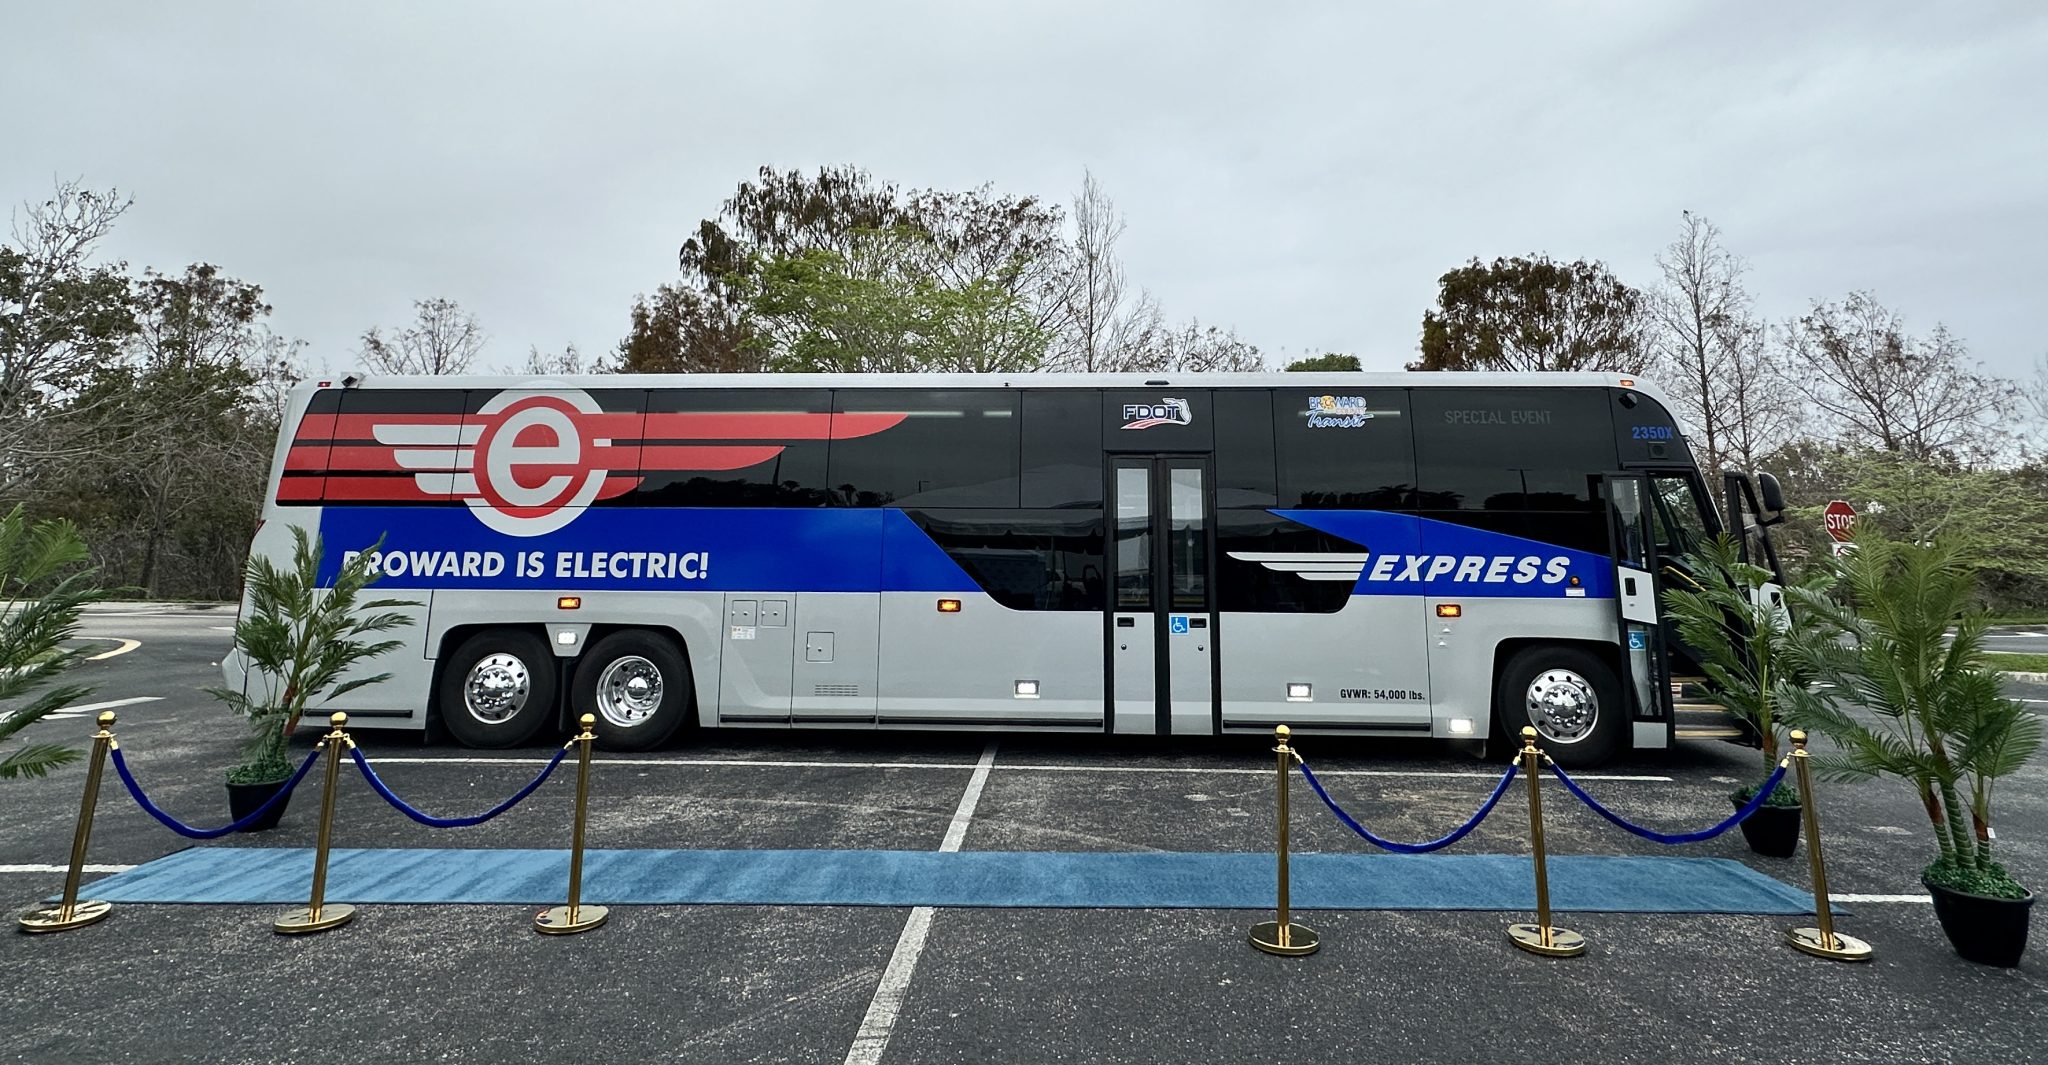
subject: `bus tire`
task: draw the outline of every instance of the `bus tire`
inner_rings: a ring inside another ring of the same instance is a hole
[[[471,635],[441,662],[437,696],[440,722],[455,739],[471,748],[506,748],[526,743],[551,719],[556,706],[557,665],[547,643],[534,633],[510,629],[492,629]]]
[[[572,714],[592,714],[597,744],[608,750],[642,751],[652,749],[667,741],[688,718],[693,706],[691,673],[686,659],[671,640],[645,629],[626,629],[603,637],[579,662],[572,685]]]
[[[1509,659],[1498,677],[1496,696],[1498,715],[1512,750],[1521,749],[1521,729],[1533,725],[1538,731],[1538,744],[1556,763],[1570,769],[1599,766],[1616,754],[1628,727],[1626,703],[1612,670],[1595,655],[1581,648],[1560,645],[1525,648]]]

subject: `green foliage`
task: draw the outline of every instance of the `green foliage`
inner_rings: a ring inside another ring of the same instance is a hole
[[[285,779],[292,768],[285,755],[288,740],[308,706],[387,679],[389,673],[338,680],[350,668],[402,646],[399,640],[370,641],[364,638],[412,624],[408,616],[388,610],[410,604],[395,600],[358,601],[378,576],[369,566],[383,540],[343,565],[330,589],[319,588],[320,543],[295,526],[293,558],[289,568],[281,568],[260,553],[251,557],[246,571],[247,605],[234,631],[234,648],[245,657],[250,673],[247,692],[218,687],[206,690],[248,720],[251,729],[242,763],[230,770],[229,779],[237,783],[258,783]]]
[[[79,566],[87,557],[86,545],[69,522],[49,520],[31,522],[18,504],[0,520],[0,707],[17,704],[0,711],[0,742],[4,742],[24,727],[90,693],[90,688],[74,684],[46,687],[76,662],[83,651],[63,645],[75,636],[81,608],[106,596],[93,585],[94,571]],[[26,744],[0,758],[0,780],[46,775],[51,769],[78,759],[80,751],[53,744]]]
[[[1748,721],[1761,737],[1765,775],[1779,762],[1778,728],[1784,707],[1804,693],[1792,643],[1801,626],[1811,622],[1771,601],[1764,589],[1775,580],[1770,570],[1742,561],[1738,542],[1723,533],[1679,560],[1664,599],[1684,643],[1698,654],[1701,668],[1712,683],[1715,698],[1730,711]],[[1797,804],[1797,792],[1782,784],[1770,801],[1777,804]],[[1809,595],[1817,592],[1827,576],[1818,573],[1795,591]]]
[[[1859,549],[1839,561],[1838,595],[1800,594],[1797,607],[1813,611],[1823,624],[1793,645],[1799,661],[1824,685],[1799,697],[1794,720],[1829,737],[1838,749],[1815,757],[1815,766],[1826,778],[1851,780],[1893,775],[1909,783],[1919,796],[1936,836],[1938,869],[1991,884],[2005,875],[1993,860],[1993,794],[1996,781],[2021,769],[2043,742],[2041,720],[2001,694],[1999,678],[1984,652],[1985,613],[1972,607],[1973,568],[1952,540],[1907,545],[1872,535],[1858,535]]]
[[[2048,672],[2048,654],[2040,653],[1988,653],[1986,657],[1987,664],[2002,671],[2017,672]]]
[[[936,269],[932,237],[916,228],[902,227],[857,233],[848,252],[817,249],[766,258],[744,278],[742,290],[760,330],[756,341],[768,345],[770,369],[801,372],[1022,371],[1032,369],[1044,355],[1049,337],[1013,287],[1000,278],[976,277],[952,284]]]
[[[1475,259],[1439,278],[1438,308],[1424,313],[1420,360],[1407,366],[1412,370],[1496,370],[1500,371],[1639,370],[1642,364],[1643,296],[1617,279],[1601,262],[1581,260],[1563,264],[1540,254],[1526,258],[1498,258],[1486,265]]]
[[[1970,466],[1944,459],[1920,459],[1878,449],[1841,447],[1808,442],[1782,451],[1773,459],[1794,505],[1780,533],[1793,551],[1818,560],[1829,554],[1820,512],[1829,499],[1846,499],[1859,509],[1858,528],[1889,539],[1916,542],[1939,537],[1951,541],[1977,578],[1977,588],[1988,606],[2023,608],[2048,603],[2048,468],[2038,466],[2014,468]]]
[[[1285,367],[1286,372],[1354,372],[1363,370],[1360,360],[1357,355],[1334,353],[1327,353],[1323,355],[1298,360]]]

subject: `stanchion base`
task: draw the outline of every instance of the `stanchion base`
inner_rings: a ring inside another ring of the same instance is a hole
[[[62,931],[90,925],[104,919],[111,912],[112,904],[100,899],[76,902],[69,918],[64,917],[61,906],[32,912],[21,916],[18,920],[19,929],[25,933],[41,933]]]
[[[1832,947],[1828,946],[1820,930],[1814,927],[1787,929],[1785,936],[1788,943],[1795,948],[1807,954],[1833,960],[1853,962],[1872,960],[1873,948],[1862,940],[1836,932],[1832,936],[1834,943]]]
[[[584,932],[602,926],[608,919],[608,907],[600,905],[580,905],[573,910],[567,905],[550,908],[536,915],[533,924],[536,931],[543,934],[560,935]]]
[[[1547,940],[1541,926],[1530,924],[1515,924],[1508,927],[1508,934],[1515,945],[1528,952],[1549,957],[1570,957],[1584,954],[1587,948],[1587,941],[1580,934],[1568,929],[1551,926]]]
[[[343,904],[327,904],[322,907],[316,920],[310,908],[301,908],[287,913],[273,922],[274,931],[281,934],[302,934],[320,932],[346,924],[355,917],[356,910],[354,906]]]
[[[1280,956],[1304,956],[1316,952],[1320,946],[1320,936],[1312,929],[1302,924],[1291,922],[1284,927],[1274,920],[1254,925],[1250,931],[1249,938],[1252,945],[1263,952]]]

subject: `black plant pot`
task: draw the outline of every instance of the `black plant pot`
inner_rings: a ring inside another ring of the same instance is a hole
[[[1932,894],[1933,907],[1943,930],[1958,955],[1967,960],[1993,966],[2016,967],[2025,951],[2031,908],[2036,898],[2031,893],[2022,899],[2005,899],[1958,891],[1930,882],[1923,875],[1922,882]]]
[[[231,817],[231,821],[239,821],[258,809],[275,794],[285,787],[285,780],[241,785],[231,781],[226,784]],[[276,828],[290,799],[288,795],[274,804],[259,818],[239,830],[245,832],[265,831]]]
[[[1767,804],[1759,808],[1738,826],[1753,853],[1769,857],[1788,858],[1796,854],[1801,830],[1802,807],[1796,806],[1779,806]],[[1737,811],[1747,804],[1749,797],[1738,792],[1730,796],[1731,803]]]

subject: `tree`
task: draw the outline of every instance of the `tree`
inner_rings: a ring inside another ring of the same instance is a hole
[[[631,309],[628,335],[618,343],[609,369],[630,373],[722,373],[759,372],[768,368],[761,346],[752,343],[753,329],[744,307],[708,292],[678,284],[662,284],[652,297],[637,296]]]
[[[214,265],[200,263],[175,276],[148,270],[134,288],[135,333],[121,349],[121,358],[94,369],[65,407],[64,432],[76,436],[70,459],[51,464],[38,495],[42,505],[91,527],[104,566],[127,574],[150,595],[160,594],[166,554],[175,554],[181,571],[180,591],[231,597],[238,560],[252,534],[275,440],[281,390],[295,374],[295,344],[271,333],[263,321],[271,311],[259,286],[224,276]],[[204,571],[223,579],[206,581]]]
[[[528,357],[523,367],[516,372],[536,376],[571,376],[590,372],[584,363],[583,356],[573,343],[569,343],[561,352],[544,352],[536,345],[530,345]]]
[[[414,301],[415,315],[413,323],[400,328],[387,340],[378,327],[372,327],[363,334],[358,355],[369,369],[387,374],[453,375],[467,372],[488,339],[474,315],[463,310],[457,302],[439,297]]]
[[[1191,319],[1187,325],[1179,329],[1166,332],[1136,368],[1169,372],[1253,372],[1265,369],[1263,357],[1257,348],[1239,338],[1233,330],[1202,326],[1199,320]]]
[[[1646,300],[1653,350],[1651,373],[1673,401],[1680,420],[1697,431],[1693,441],[1702,467],[1715,472],[1733,465],[1749,471],[1763,454],[1785,440],[1794,415],[1796,395],[1741,282],[1747,265],[1720,245],[1720,230],[1708,219],[1684,211],[1681,234],[1657,259],[1663,280]]]
[[[1334,353],[1327,353],[1323,355],[1301,359],[1287,365],[1284,370],[1292,372],[1357,372],[1363,370],[1360,360],[1357,355]]]
[[[1057,310],[1053,346],[1046,363],[1046,369],[1079,372],[1112,372],[1139,369],[1144,358],[1158,349],[1164,331],[1160,309],[1149,292],[1130,293],[1116,246],[1127,225],[1091,174],[1084,172],[1083,189],[1073,200],[1072,233],[1062,251],[1062,263],[1050,298]]]
[[[70,180],[58,184],[50,200],[26,206],[14,217],[11,244],[0,244],[0,492],[12,492],[30,472],[58,457],[43,419],[53,404],[95,367],[111,361],[135,326],[124,263],[93,263],[95,249],[132,202],[114,190],[96,191]]]
[[[1907,333],[1903,316],[1879,303],[1870,293],[1858,291],[1837,302],[1815,302],[1809,314],[1787,323],[1785,334],[1790,356],[1799,367],[1796,386],[1833,427],[1835,436],[1845,442],[1871,446],[1919,460],[1966,453],[1981,457],[1997,451],[2002,422],[2016,401],[2013,385],[1981,372],[1961,341],[1939,324],[1924,338]]]
[[[1438,308],[1423,315],[1420,359],[1407,367],[1412,370],[1595,371],[1631,371],[1641,369],[1643,297],[1595,261],[1557,262],[1544,255],[1480,262],[1477,258],[1439,278]]]

